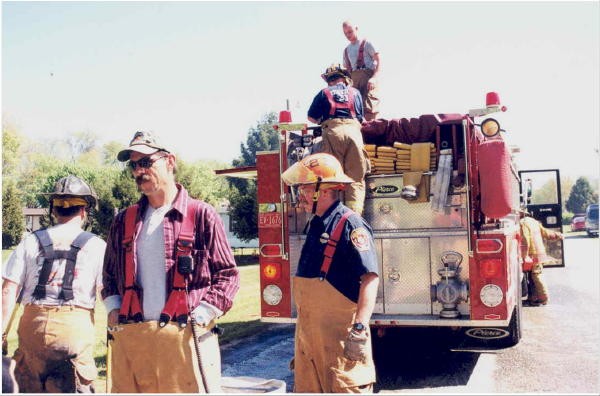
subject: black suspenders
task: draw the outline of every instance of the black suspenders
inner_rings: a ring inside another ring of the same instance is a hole
[[[46,288],[52,269],[53,261],[61,259],[67,259],[64,273],[62,289],[58,298],[67,301],[74,299],[72,285],[74,277],[74,272],[77,256],[80,250],[94,234],[84,231],[79,234],[72,243],[70,250],[66,251],[62,250],[54,250],[52,242],[46,229],[42,229],[34,232],[43,251],[44,261],[39,277],[38,283],[35,288],[32,296],[36,299],[42,299],[46,297]]]

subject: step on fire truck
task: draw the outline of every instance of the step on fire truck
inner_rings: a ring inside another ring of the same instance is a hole
[[[494,349],[516,345],[521,337],[521,313],[523,289],[520,250],[519,209],[531,203],[533,187],[531,174],[527,177],[517,170],[513,160],[518,149],[507,144],[497,121],[491,118],[475,123],[491,113],[505,111],[496,93],[487,93],[485,108],[470,110],[468,114],[446,116],[439,114],[430,138],[435,168],[422,174],[430,195],[424,202],[413,202],[403,198],[403,172],[379,172],[366,176],[366,198],[363,216],[372,227],[379,261],[380,280],[375,309],[370,322],[372,333],[382,336],[387,329],[402,327],[427,327],[446,328],[475,348]],[[294,191],[281,182],[281,174],[294,161],[306,154],[315,140],[316,128],[291,122],[291,113],[283,111],[275,128],[281,135],[279,151],[257,152],[256,168],[233,169],[216,172],[228,176],[246,176],[254,171],[257,178],[259,256],[261,297],[261,319],[267,322],[293,322],[296,315],[291,287],[305,236],[302,232],[309,216],[296,206]],[[549,204],[537,203],[534,214],[548,227],[561,230],[560,196]],[[556,266],[563,265],[562,242],[553,240],[548,253],[557,258]],[[545,170],[556,175],[556,195],[560,192],[558,170]]]

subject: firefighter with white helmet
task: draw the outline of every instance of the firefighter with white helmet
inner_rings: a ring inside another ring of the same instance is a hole
[[[379,283],[377,257],[371,228],[360,216],[342,204],[338,199],[338,192],[354,181],[343,172],[340,162],[334,157],[323,152],[311,155],[296,163],[282,174],[282,178],[287,185],[298,186],[300,204],[305,211],[313,214],[293,282],[293,292],[298,314],[295,337],[294,376],[295,393],[370,393],[375,379],[375,370],[372,355],[369,321],[374,308]]]
[[[344,202],[347,206],[359,214],[362,214],[365,196],[364,178],[369,169],[369,163],[364,146],[361,130],[361,124],[363,120],[363,106],[360,92],[351,86],[351,81],[349,72],[338,64],[331,64],[321,76],[329,85],[320,91],[314,98],[308,112],[308,120],[322,126],[322,136],[321,151],[335,156],[341,163],[345,174],[353,180],[345,191]]]
[[[31,233],[16,247],[3,270],[3,306],[2,318],[4,335],[9,331],[7,327],[16,302],[20,300],[25,309],[18,325],[19,345],[14,355],[16,363],[15,375],[20,391],[24,393],[89,393],[94,391],[93,382],[97,375],[93,354],[95,342],[94,313],[97,292],[102,284],[102,258],[107,244],[99,237],[82,229],[89,211],[97,206],[97,197],[91,186],[76,176],[70,175],[58,180],[49,196],[50,214],[55,217],[57,225]]]

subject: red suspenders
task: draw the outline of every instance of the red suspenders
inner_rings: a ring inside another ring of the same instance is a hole
[[[176,244],[176,252],[175,263],[173,267],[173,275],[172,290],[160,316],[159,323],[161,327],[174,318],[183,328],[187,323],[189,308],[187,302],[187,287],[186,276],[192,272],[192,251],[194,244],[195,225],[197,202],[193,200],[188,200],[187,207],[187,212],[183,219]],[[125,252],[125,291],[119,315],[119,321],[123,323],[130,319],[140,322],[143,318],[140,297],[141,289],[135,283],[135,272],[133,242],[135,238],[135,229],[138,206],[137,204],[126,209],[125,216],[125,228],[122,246]]]
[[[365,67],[364,58],[364,49],[366,41],[366,39],[365,39],[360,42],[358,53],[356,65],[356,70],[358,70]],[[345,48],[344,52],[344,56],[346,64],[351,68],[351,63],[348,54],[347,48]]]
[[[124,323],[130,318],[140,323],[143,319],[139,293],[140,293],[139,287],[135,283],[135,279],[134,256],[133,245],[138,207],[136,204],[126,209],[125,216],[125,226],[122,244],[125,254],[125,290],[119,314],[119,322]]]
[[[333,94],[329,88],[325,88],[323,91],[330,105],[329,115],[332,119],[337,109],[346,109],[350,111],[352,118],[356,118],[356,114],[354,105],[355,101],[355,97],[350,87],[347,87],[348,101],[343,103],[337,102],[333,99]]]
[[[350,210],[344,213],[331,234],[324,251],[324,256],[322,264],[320,271],[320,281],[324,280],[328,272],[340,238],[347,220],[354,212]]]
[[[364,56],[364,49],[366,40],[362,40],[360,44],[358,54],[356,67],[358,68],[356,69],[360,69],[365,67]]]
[[[197,206],[196,201],[188,200],[187,207],[187,212],[183,219],[179,235],[177,240],[176,253],[176,258],[173,270],[173,280],[171,292],[160,316],[159,322],[159,326],[162,327],[171,319],[175,319],[181,327],[185,327],[187,324],[188,315],[190,311],[187,302],[187,283],[186,278],[193,270],[192,266],[193,264],[192,251],[194,244],[194,240],[196,213]]]

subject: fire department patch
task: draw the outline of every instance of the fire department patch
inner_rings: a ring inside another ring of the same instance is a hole
[[[360,227],[353,230],[350,236],[352,243],[357,249],[359,251],[368,251],[370,248],[369,237],[369,233],[364,227]]]

